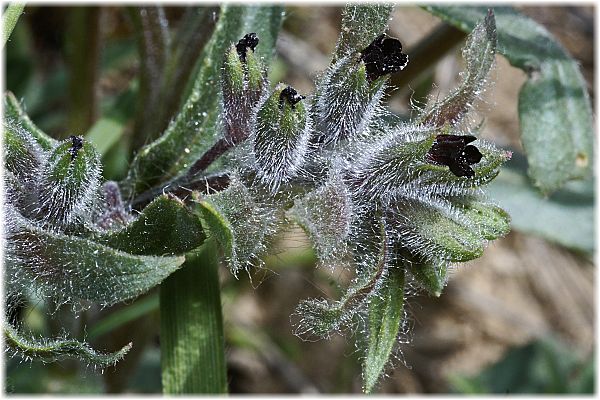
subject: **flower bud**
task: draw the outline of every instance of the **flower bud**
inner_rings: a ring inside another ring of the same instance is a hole
[[[223,98],[223,112],[225,128],[224,133],[226,139],[234,145],[247,139],[251,132],[250,125],[253,111],[258,103],[266,85],[266,71],[258,56],[254,53],[254,49],[258,43],[258,38],[252,33],[244,36],[236,45],[232,45],[226,53],[221,81]]]
[[[256,118],[253,146],[254,156],[259,176],[262,182],[270,187],[271,191],[276,192],[280,185],[296,175],[300,169],[308,149],[310,134],[309,118],[307,118],[307,111],[302,101],[305,97],[300,95],[291,87],[280,84],[259,108]]]
[[[24,183],[28,180],[34,177],[45,157],[44,152],[41,147],[29,133],[23,129],[13,120],[8,120],[4,125],[4,157],[6,169],[15,175],[16,178]]]
[[[51,225],[69,225],[83,215],[88,214],[97,194],[99,188],[101,173],[101,165],[99,155],[89,142],[85,142],[83,138],[76,136],[71,136],[70,138],[58,143],[51,153],[41,172],[38,217]]]
[[[369,81],[364,61],[357,61],[354,57],[346,56],[331,66],[322,79],[317,90],[315,106],[315,115],[317,130],[320,135],[317,140],[325,145],[352,138],[366,130],[376,112],[381,99],[384,93],[385,78]]]

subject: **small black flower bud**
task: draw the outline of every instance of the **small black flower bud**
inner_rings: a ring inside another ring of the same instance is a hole
[[[256,33],[248,33],[242,38],[238,42],[235,47],[238,54],[241,60],[245,62],[246,58],[247,50],[250,49],[253,51],[258,44],[259,40]]]
[[[365,63],[367,74],[367,80],[372,81],[382,76],[400,71],[405,68],[408,63],[408,55],[402,53],[402,46],[400,41],[394,38],[388,37],[384,34],[380,34],[371,44],[361,51],[361,60]]]

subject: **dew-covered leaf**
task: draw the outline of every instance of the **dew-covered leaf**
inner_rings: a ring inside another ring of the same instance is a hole
[[[39,359],[45,362],[52,362],[64,359],[71,358],[78,359],[89,365],[99,368],[104,368],[115,364],[122,359],[132,346],[132,342],[126,345],[118,351],[111,353],[99,353],[87,344],[73,339],[65,338],[50,339],[27,337],[12,327],[4,323],[4,335],[7,351],[13,351],[26,360]]]
[[[192,89],[180,112],[171,122],[164,133],[160,138],[141,149],[133,161],[126,182],[132,196],[184,172],[216,141],[220,132],[218,128],[220,78],[222,62],[228,48],[247,32],[256,32],[262,42],[260,46],[269,50],[261,54],[264,58],[264,62],[268,63],[282,19],[282,6],[260,6],[245,7],[232,5],[224,5],[212,38],[203,51],[202,62]]]
[[[342,181],[332,180],[321,187],[307,194],[302,199],[296,199],[293,206],[287,213],[287,217],[300,225],[309,236],[316,250],[319,262],[323,266],[333,266],[348,257],[348,243],[354,210],[349,191]]]
[[[43,230],[31,224],[12,209],[8,207],[7,224],[7,274],[8,284],[12,287],[33,288],[41,294],[58,299],[58,302],[89,301],[105,305],[110,305],[136,297],[158,284],[184,262],[184,257],[161,257],[132,255],[83,238]]]
[[[133,254],[146,255],[179,255],[195,249],[203,243],[205,237],[200,220],[197,215],[188,210],[181,200],[167,195],[161,195],[149,204],[136,219],[121,229],[96,236],[94,240],[118,250]]]
[[[362,50],[368,46],[373,40],[387,29],[388,23],[393,6],[388,4],[349,4],[344,9],[342,15],[341,31],[339,36],[334,55],[334,61],[343,57]]]
[[[236,178],[232,178],[228,188],[220,192],[202,198],[198,205],[198,209],[206,235],[215,238],[223,250],[226,259],[233,274],[237,275],[240,270],[246,269],[258,260],[258,256],[265,251],[268,237],[274,233],[275,214],[273,210],[257,202],[248,188]]]
[[[363,366],[364,392],[368,393],[372,392],[390,359],[404,320],[404,289],[405,283],[404,268],[390,268],[380,290],[370,298],[368,317],[368,343]]]
[[[488,75],[494,63],[496,51],[496,28],[494,14],[490,11],[468,36],[467,41],[462,53],[466,66],[461,83],[458,88],[441,101],[433,104],[419,120],[424,123],[440,127],[447,123],[453,125],[459,123],[466,114],[472,108],[475,101],[481,95],[488,83]]]
[[[589,175],[593,164],[593,121],[591,104],[584,80],[577,63],[544,27],[510,7],[495,7],[498,42],[498,51],[505,56],[512,65],[525,71],[529,78],[521,89],[519,97],[519,111],[522,143],[528,155],[529,167],[529,175],[543,192],[548,193],[559,188],[569,180],[584,178]],[[466,32],[470,31],[485,15],[488,10],[484,7],[450,6],[426,6],[427,10],[437,15]]]

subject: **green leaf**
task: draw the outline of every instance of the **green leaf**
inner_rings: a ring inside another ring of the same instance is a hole
[[[264,54],[266,64],[274,47],[274,40],[282,20],[282,8],[278,6],[274,7],[244,7],[227,5],[222,7],[222,11],[211,41],[203,52],[203,61],[192,90],[181,111],[158,140],[141,149],[133,161],[126,183],[131,187],[131,196],[178,175],[182,173],[194,163],[218,139],[217,120],[219,112],[219,84],[222,62],[230,45],[236,43],[246,32],[255,32],[262,39],[256,51],[263,48],[270,50]]]
[[[280,185],[288,181],[297,174],[305,160],[305,155],[309,150],[308,146],[310,137],[310,122],[307,111],[302,100],[293,106],[287,101],[281,102],[281,94],[287,86],[280,83],[264,103],[260,105],[256,117],[255,134],[253,138],[253,150],[259,177],[262,183],[267,185],[272,193],[276,193]]]
[[[12,92],[6,92],[4,100],[4,112],[5,120],[12,119],[32,136],[33,136],[40,146],[45,150],[51,150],[58,142],[41,131],[30,119],[22,108],[19,102]]]
[[[343,9],[342,18],[341,31],[337,43],[333,62],[345,56],[365,49],[375,38],[386,30],[392,9],[394,5],[374,4],[358,4],[354,5],[348,5]]]
[[[163,394],[212,394],[227,393],[227,371],[225,357],[224,339],[218,270],[219,266],[216,243],[210,238],[199,250],[188,255],[183,268],[175,273],[162,284],[160,290],[161,334],[161,364]]]
[[[547,194],[558,189],[571,180],[589,177],[591,173],[593,152],[593,134],[592,117],[589,96],[577,64],[574,60],[555,60],[551,62],[543,62],[539,72],[534,73],[521,89],[519,96],[519,109],[522,144],[527,154],[530,167],[528,172],[542,192]]]
[[[462,218],[456,217],[448,205],[442,205],[436,206],[428,203],[410,199],[400,199],[394,206],[396,213],[391,218],[391,227],[399,243],[413,253],[430,260],[442,260],[456,262],[464,262],[480,257],[483,253],[485,242],[474,227]]]
[[[99,235],[93,240],[122,251],[133,254],[146,255],[170,255],[183,254],[196,248],[202,244],[205,237],[200,220],[197,215],[188,210],[181,200],[167,195],[161,195],[149,204],[135,220],[120,230]]]
[[[83,238],[47,231],[32,225],[14,211],[9,210],[7,236],[7,272],[9,276],[9,284],[18,287],[31,288],[33,284],[38,292],[63,301],[75,301],[79,300],[96,302],[106,306],[134,298],[160,283],[165,278],[179,267],[184,261],[184,257],[161,257],[132,255],[94,242]]]
[[[131,342],[118,351],[113,353],[99,353],[92,349],[88,344],[71,339],[63,338],[55,339],[51,340],[47,339],[38,339],[26,337],[14,328],[5,323],[4,330],[5,343],[9,349],[13,350],[22,357],[27,360],[36,359],[40,359],[45,362],[51,362],[68,358],[75,358],[99,368],[105,368],[115,364],[122,359],[132,346]]]
[[[263,254],[266,249],[267,238],[275,232],[275,211],[255,201],[249,189],[241,183],[238,179],[234,178],[227,189],[204,198],[198,204],[198,208],[205,231],[209,237],[214,237],[223,250],[226,259],[234,276],[242,269],[246,269],[258,260],[259,255]]]
[[[431,295],[438,298],[441,294],[443,289],[446,284],[447,279],[448,263],[443,261],[437,263],[425,261],[421,263],[415,262],[407,263],[407,265],[411,274],[419,285]]]
[[[368,328],[368,345],[363,367],[364,393],[371,393],[389,361],[401,329],[404,316],[404,286],[405,282],[404,269],[400,268],[389,268],[388,276],[379,292],[372,296],[369,303]]]
[[[528,173],[538,187],[545,193],[553,192],[570,180],[583,178],[589,176],[593,163],[593,132],[591,104],[584,80],[577,63],[546,29],[529,18],[519,13],[511,7],[495,7],[495,11],[498,36],[498,51],[505,56],[512,65],[527,72],[529,79],[521,89],[519,97],[519,108],[522,142],[528,155],[530,167]],[[444,6],[427,6],[426,9],[465,31],[470,31],[486,12],[486,7]]]
[[[468,37],[462,53],[466,66],[461,85],[440,102],[435,102],[422,118],[423,123],[430,124],[440,127],[447,123],[454,125],[459,123],[472,107],[474,102],[481,94],[488,84],[488,75],[495,61],[496,49],[496,28],[494,16],[491,12],[486,15],[484,20],[477,25]]]
[[[3,28],[2,37],[2,42],[0,48],[3,48],[10,36],[19,18],[23,12],[25,5],[24,3],[15,3],[11,4],[8,4],[2,15],[2,24]]]
[[[537,235],[572,249],[584,252],[589,255],[593,254],[595,246],[594,239],[595,235],[594,224],[594,185],[592,180],[568,182],[565,186],[548,197],[542,196],[529,182],[526,175],[526,166],[524,162],[519,163],[519,158],[515,156],[515,162],[511,162],[485,190],[489,197],[495,199],[511,216],[513,229]]]
[[[294,200],[294,205],[286,214],[287,218],[299,224],[310,237],[319,259],[319,263],[328,267],[332,267],[349,256],[348,243],[353,213],[353,205],[348,188],[340,181],[330,181],[321,187],[307,194],[303,198]]]

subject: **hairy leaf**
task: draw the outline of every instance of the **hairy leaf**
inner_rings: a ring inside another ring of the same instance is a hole
[[[334,61],[348,55],[362,50],[368,46],[375,38],[386,30],[392,9],[394,5],[378,4],[352,4],[346,6],[343,11],[341,32],[336,47],[334,55]]]
[[[14,351],[26,360],[36,359],[40,359],[45,362],[51,362],[68,358],[75,358],[99,368],[104,368],[115,364],[122,359],[132,346],[131,342],[118,351],[113,353],[99,353],[93,349],[88,344],[76,340],[67,338],[49,339],[25,337],[24,335],[5,323],[4,326],[4,335],[7,348]]]
[[[369,302],[368,329],[368,343],[363,368],[364,392],[371,393],[389,361],[404,319],[404,289],[405,281],[403,268],[390,268],[388,274],[379,292],[373,295]]]
[[[496,28],[494,15],[490,10],[482,22],[477,25],[467,38],[467,42],[462,53],[466,66],[461,85],[440,102],[435,102],[421,118],[423,123],[440,127],[447,123],[454,125],[458,124],[473,106],[473,104],[488,84],[488,75],[494,63],[496,51]]]
[[[149,204],[135,220],[126,226],[119,230],[99,235],[93,240],[111,247],[131,254],[148,255],[183,254],[196,248],[203,243],[205,236],[199,218],[189,210],[179,199],[166,195],[161,195]]]
[[[585,82],[582,76],[577,63],[546,29],[529,18],[519,13],[511,7],[495,7],[498,42],[498,51],[505,56],[512,65],[522,69],[528,73],[529,79],[521,89],[519,97],[519,108],[522,142],[527,153],[530,167],[529,175],[540,189],[546,194],[559,188],[567,181],[589,176],[593,163],[593,133],[591,105]],[[445,6],[427,6],[426,9],[465,31],[469,31],[487,12],[485,7]]]
[[[348,244],[353,214],[353,205],[348,189],[342,182],[330,181],[321,187],[307,194],[303,198],[295,200],[294,205],[287,213],[288,218],[298,223],[308,234],[315,248],[321,265],[330,267],[348,257]]]
[[[199,203],[199,211],[205,231],[209,237],[214,237],[222,248],[232,273],[236,276],[239,271],[247,268],[258,260],[258,256],[265,252],[267,238],[274,233],[275,218],[274,211],[258,203],[253,197],[251,192],[238,179],[234,178],[226,190],[203,198]]]
[[[136,297],[158,284],[184,262],[184,257],[161,257],[132,255],[94,242],[87,239],[46,231],[31,224],[9,208],[7,219],[7,266],[8,284],[12,287],[34,288],[44,295],[58,299],[59,303],[79,300],[96,302],[102,305],[110,305]]]
[[[255,132],[253,139],[253,145],[254,157],[261,181],[268,186],[273,193],[277,192],[279,185],[286,182],[298,173],[305,159],[308,148],[310,136],[310,118],[304,104],[301,100],[294,104],[282,97],[287,89],[285,85],[280,85],[275,90],[260,106],[256,117]]]
[[[47,135],[34,124],[27,115],[12,92],[6,92],[4,100],[4,112],[5,120],[10,119],[14,121],[29,133],[38,143],[44,150],[49,150],[56,146],[57,141]]]
[[[39,206],[38,217],[47,225],[65,227],[87,216],[94,205],[100,184],[101,172],[101,166],[99,155],[91,144],[79,137],[72,137],[61,142],[52,150],[41,172],[39,179]]]

